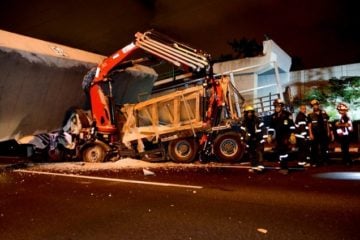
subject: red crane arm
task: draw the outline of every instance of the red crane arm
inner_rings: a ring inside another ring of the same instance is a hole
[[[116,133],[117,130],[115,125],[112,121],[112,112],[111,99],[105,95],[98,83],[108,81],[107,77],[110,72],[118,67],[121,67],[121,63],[125,64],[124,60],[136,50],[140,48],[146,52],[163,59],[176,66],[186,68],[190,68],[196,71],[207,69],[210,67],[209,54],[195,50],[183,44],[175,42],[171,39],[167,38],[160,34],[153,31],[148,31],[144,33],[137,32],[135,35],[136,40],[103,60],[96,70],[95,76],[90,85],[90,95],[92,112],[93,118],[96,123],[98,131],[103,134],[111,134]],[[136,61],[129,61],[132,63],[136,63]]]
[[[112,55],[104,59],[102,63],[97,67],[97,71],[96,72],[95,77],[92,83],[94,84],[98,82],[104,81],[108,73],[117,65],[121,62],[138,48],[134,43],[130,43],[130,44],[112,54]]]

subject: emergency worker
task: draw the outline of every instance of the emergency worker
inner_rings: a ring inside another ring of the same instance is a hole
[[[272,103],[275,108],[274,112],[271,116],[271,119],[269,131],[274,131],[276,146],[276,151],[278,155],[278,158],[280,162],[280,173],[284,174],[288,174],[288,160],[289,156],[290,146],[296,142],[296,138],[294,134],[295,128],[291,113],[285,110],[283,101],[281,99],[277,99]],[[270,138],[267,140],[270,141]]]
[[[352,163],[351,157],[349,152],[350,140],[350,134],[353,130],[352,122],[350,118],[347,114],[348,110],[349,110],[347,105],[343,103],[339,103],[337,106],[337,110],[340,114],[340,118],[335,124],[336,131],[338,138],[339,143],[340,141],[342,154],[342,159],[345,164],[349,166],[353,164]]]
[[[244,109],[244,114],[241,120],[241,128],[244,132],[244,137],[246,145],[249,158],[251,162],[251,166],[250,173],[255,171],[260,172],[265,168],[262,164],[263,160],[264,144],[265,143],[264,134],[266,130],[264,124],[261,119],[257,116],[253,107],[247,104]]]
[[[324,110],[320,109],[320,104],[318,100],[314,99],[310,103],[313,109],[311,113],[308,114],[308,118],[309,138],[311,142],[310,144],[311,148],[311,155],[310,159],[312,166],[316,166],[320,164],[328,164],[328,147],[331,135],[330,126],[328,122],[329,118],[328,114]],[[320,149],[320,157],[319,154],[319,147]]]
[[[307,166],[310,159],[309,153],[310,153],[309,139],[308,128],[307,124],[308,124],[307,116],[306,111],[306,105],[302,104],[303,105],[300,105],[298,114],[296,115],[295,122],[296,132],[295,130],[296,142],[298,148],[298,152],[297,156],[298,164],[302,166]]]

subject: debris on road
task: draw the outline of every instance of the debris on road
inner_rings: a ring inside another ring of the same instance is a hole
[[[258,228],[257,231],[264,234],[267,234],[268,230],[263,228]]]
[[[143,170],[144,176],[155,176],[155,173],[149,170],[144,168]]]

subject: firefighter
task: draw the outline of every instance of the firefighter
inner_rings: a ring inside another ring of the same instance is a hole
[[[335,123],[336,132],[338,137],[338,141],[339,141],[341,145],[342,157],[343,162],[348,166],[352,166],[352,162],[351,157],[349,152],[350,140],[350,133],[353,131],[352,122],[347,113],[349,109],[347,105],[343,103],[339,103],[337,106],[337,111],[338,111],[340,115],[340,119]]]
[[[329,118],[328,114],[320,108],[320,104],[318,100],[313,99],[310,103],[314,111],[308,114],[308,121],[309,135],[311,150],[311,155],[310,159],[312,166],[316,166],[322,164],[328,164],[328,147],[331,136],[330,126],[328,122]],[[320,147],[320,157],[318,153]]]
[[[273,131],[275,136],[276,148],[275,148],[278,155],[278,158],[280,162],[280,173],[284,174],[288,174],[288,161],[290,149],[290,146],[296,142],[296,138],[294,133],[295,129],[294,123],[292,118],[292,114],[284,109],[284,103],[281,99],[277,99],[272,103],[275,108],[274,112],[271,116],[271,119],[269,131]]]
[[[309,162],[310,158],[309,154],[310,150],[309,141],[308,131],[308,127],[307,125],[308,123],[306,111],[306,106],[307,105],[304,104],[300,105],[298,114],[297,114],[295,119],[296,135],[295,133],[296,139],[296,144],[298,149],[297,153],[298,152],[297,156],[298,164],[302,166],[309,166]]]
[[[253,106],[247,105],[244,109],[244,113],[243,117],[241,121],[241,127],[244,132],[244,137],[247,149],[248,156],[251,162],[251,169],[248,170],[251,172],[259,172],[263,171],[264,167],[262,164],[263,160],[264,144],[265,142],[264,137],[264,133],[265,129],[264,124],[260,118],[256,115]]]

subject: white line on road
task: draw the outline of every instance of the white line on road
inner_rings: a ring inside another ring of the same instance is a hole
[[[220,165],[218,166],[212,166],[210,167],[219,168],[232,168],[245,169],[249,169],[252,167],[250,166],[233,165]]]
[[[200,189],[204,188],[202,186],[190,185],[175,184],[171,183],[153,182],[134,180],[123,179],[111,178],[98,177],[92,176],[80,175],[68,174],[60,173],[56,173],[37,171],[24,170],[18,169],[20,170],[14,170],[14,172],[27,173],[32,174],[49,175],[66,177],[75,178],[86,179],[97,180],[115,182],[132,183],[136,184],[151,185],[169,187],[190,188],[196,189]]]

